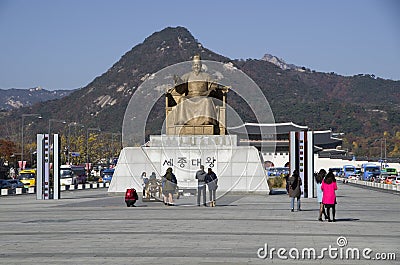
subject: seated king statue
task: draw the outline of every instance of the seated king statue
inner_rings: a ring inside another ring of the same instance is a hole
[[[216,108],[211,97],[209,97],[210,93],[218,88],[218,84],[212,81],[211,76],[202,70],[202,63],[199,55],[195,55],[193,58],[192,67],[192,71],[180,77],[174,76],[175,87],[174,88],[176,92],[182,95],[178,100],[175,112],[175,125],[189,125],[193,126],[202,125],[216,125],[218,122],[217,117]]]

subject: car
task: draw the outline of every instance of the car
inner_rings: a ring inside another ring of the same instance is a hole
[[[373,181],[378,183],[382,183],[384,184],[387,177],[390,176],[388,173],[381,171],[380,175],[371,178],[370,181]]]
[[[387,176],[383,175],[379,176],[378,176],[375,181],[376,182],[380,183],[384,183]]]
[[[18,177],[18,178],[25,186],[25,188],[34,187],[36,184],[36,170],[34,169],[26,169],[21,171]]]
[[[267,171],[267,176],[270,177],[284,176],[289,174],[289,168],[287,167],[270,167]]]
[[[351,180],[359,180],[360,179],[360,175],[359,175],[355,173],[354,173],[350,175],[349,175],[348,179]]]
[[[0,179],[0,189],[12,189],[12,186],[10,182],[6,180],[2,179]]]
[[[393,182],[394,179],[395,181],[396,177],[394,176],[388,176],[385,180],[385,184],[392,184]]]
[[[11,184],[11,188],[13,189],[20,188],[24,188],[25,184],[19,180],[17,179],[8,179],[10,180],[6,180]]]
[[[400,176],[397,176],[393,181],[392,179],[392,184],[400,185]]]
[[[110,183],[112,179],[114,173],[114,169],[106,169],[102,172],[102,176],[101,178],[103,183]]]

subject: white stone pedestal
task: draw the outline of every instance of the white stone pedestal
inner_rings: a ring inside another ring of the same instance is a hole
[[[152,172],[155,172],[158,178],[165,174],[166,168],[171,167],[178,180],[178,185],[180,189],[192,189],[197,187],[197,181],[195,178],[195,173],[199,168],[200,164],[204,165],[206,171],[210,166],[217,175],[219,179],[218,184],[218,192],[225,192],[231,191],[240,192],[254,192],[268,194],[269,192],[265,170],[263,168],[263,162],[257,149],[251,146],[237,146],[237,141],[236,136],[229,135],[217,136],[195,136],[150,136],[150,147],[126,147],[121,151],[115,171],[108,192],[125,192],[127,188],[134,187],[138,192],[142,190],[141,173],[146,171],[148,178]]]

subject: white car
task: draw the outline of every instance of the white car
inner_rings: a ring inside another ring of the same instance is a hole
[[[400,185],[400,176],[397,176],[392,182],[392,184]]]
[[[360,176],[356,174],[352,174],[347,178],[350,180],[359,180],[360,178]]]

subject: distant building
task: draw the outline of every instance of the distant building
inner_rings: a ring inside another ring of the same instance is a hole
[[[260,150],[262,144],[270,144],[275,143],[276,149],[275,153],[278,154],[289,153],[289,131],[309,131],[310,129],[306,126],[297,125],[291,122],[285,123],[264,124],[254,123],[248,123],[235,127],[228,128],[229,134],[237,134],[239,145],[251,145],[256,147]],[[325,153],[331,151],[336,153],[338,152],[342,153],[342,150],[336,150],[337,147],[342,145],[342,140],[332,136],[332,130],[326,130],[324,131],[313,131],[314,139],[314,153],[324,152]],[[262,131],[268,131],[268,134],[275,133],[275,135],[262,135]]]
[[[275,152],[261,152],[264,162],[265,168],[272,167],[281,167],[288,166],[289,162],[289,131],[309,131],[308,126],[303,126],[295,124],[291,122],[285,123],[264,124],[254,123],[246,123],[239,126],[227,128],[229,134],[233,134],[237,135],[238,141],[238,145],[249,145],[254,146],[260,151],[263,143],[269,146],[275,144],[276,147]],[[344,134],[340,133],[334,133],[330,130],[324,130],[322,131],[313,131],[314,145],[314,171],[316,172],[323,168],[327,170],[332,167],[341,167],[344,165],[353,165],[359,167],[361,164],[369,162],[377,162],[378,160],[365,157],[356,157],[347,153],[347,150],[339,149],[343,142],[339,137]],[[396,158],[389,161],[391,167],[399,168],[399,159]],[[265,135],[260,135],[262,131]]]

